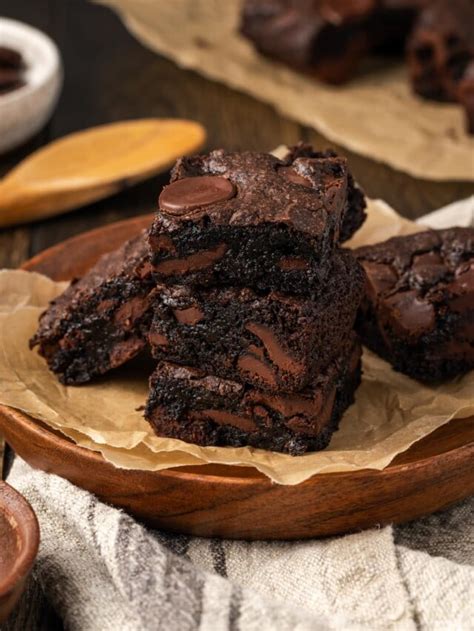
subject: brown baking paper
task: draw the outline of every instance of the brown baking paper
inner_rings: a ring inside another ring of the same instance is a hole
[[[102,453],[105,459],[122,468],[152,470],[211,462],[234,465],[255,467],[275,482],[282,484],[296,484],[317,473],[354,470],[365,468],[383,469],[399,453],[453,418],[463,418],[474,414],[474,372],[438,387],[428,387],[391,370],[388,364],[366,350],[363,359],[364,377],[356,396],[356,402],[346,413],[328,448],[322,452],[296,457],[249,448],[229,448],[201,447],[176,440],[156,437],[138,409],[144,403],[147,395],[147,375],[151,369],[139,361],[90,385],[75,387],[63,387],[47,368],[43,359],[28,349],[28,340],[36,329],[38,317],[49,301],[65,288],[65,283],[56,283],[39,274],[22,271],[0,271],[0,403],[22,410],[68,436],[79,445]],[[368,244],[396,235],[420,230],[419,226],[403,219],[382,202],[371,202],[367,221],[350,245]]]
[[[466,134],[462,109],[459,105],[437,103],[423,100],[412,94],[405,66],[400,63],[362,74],[344,87],[331,87],[267,59],[255,52],[251,44],[238,33],[239,13],[242,0],[174,0],[170,2],[157,2],[153,0],[98,0],[117,11],[130,31],[145,45],[157,52],[170,58],[183,67],[193,69],[206,76],[249,94],[272,105],[283,114],[318,130],[331,141],[417,177],[433,180],[474,180],[474,139]]]

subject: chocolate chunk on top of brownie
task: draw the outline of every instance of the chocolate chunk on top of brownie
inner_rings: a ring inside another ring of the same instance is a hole
[[[184,365],[197,367],[209,374],[250,384],[263,390],[289,392],[301,391],[320,370],[324,369],[341,351],[352,330],[364,288],[364,273],[350,251],[337,251],[327,280],[315,297],[293,296],[279,292],[256,292],[246,288],[192,288],[185,286],[159,286],[155,302],[154,318],[150,331],[149,339],[155,358]]]
[[[328,366],[324,372],[318,374],[307,388],[300,392],[291,394],[265,392],[237,382],[207,375],[202,370],[165,362],[160,363],[150,379],[150,393],[146,407],[145,415],[157,435],[169,437],[200,445],[230,446],[237,447],[246,445],[296,455],[325,448],[338,425],[342,414],[354,400],[354,393],[360,382],[360,345],[353,334],[346,342],[342,354]]]
[[[426,98],[444,101],[459,101],[458,87],[470,62],[474,60],[474,2],[470,0],[434,0],[421,12],[408,43],[407,54],[411,78],[415,92]]]
[[[217,150],[207,155],[180,159],[173,170],[170,184],[161,192],[158,210],[149,237],[155,276],[170,284],[229,285],[303,293],[318,285],[328,273],[328,263],[339,240],[344,217],[353,211],[347,207],[354,188],[344,159],[335,155],[315,152],[310,156],[295,153],[295,157],[282,161],[269,154],[247,152],[233,153]],[[357,212],[361,201],[357,197]]]
[[[357,320],[356,327],[366,345],[391,363],[396,369],[422,381],[436,381],[467,372],[474,367],[474,228],[454,228],[448,230],[428,231],[405,237],[397,237],[376,245],[359,248],[355,253],[367,274],[366,293]]]
[[[64,384],[78,384],[88,382],[94,377],[121,365],[138,354],[147,345],[146,338],[152,316],[153,294],[156,290],[150,272],[149,255],[146,233],[144,230],[139,236],[127,242],[117,250],[103,256],[85,276],[71,284],[64,293],[54,300],[40,318],[38,331],[29,343],[31,347],[39,346],[39,352],[47,361],[50,368]]]

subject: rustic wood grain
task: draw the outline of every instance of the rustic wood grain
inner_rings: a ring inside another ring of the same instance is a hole
[[[295,539],[338,534],[388,523],[407,521],[439,509],[474,492],[472,465],[474,454],[474,418],[453,421],[413,446],[383,471],[370,470],[346,473],[318,475],[297,486],[273,485],[267,478],[250,468],[210,465],[157,472],[126,471],[114,468],[98,454],[81,448],[20,412],[0,407],[0,429],[13,449],[33,466],[58,474],[94,493],[107,502],[122,507],[148,524],[168,530],[196,535],[251,539]],[[37,270],[57,280],[82,274],[102,253],[114,248],[149,224],[151,216],[145,216],[99,228],[92,233],[77,236],[38,255],[25,265],[26,269]]]

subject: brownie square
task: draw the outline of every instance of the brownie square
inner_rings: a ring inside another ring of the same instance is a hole
[[[139,236],[127,242],[117,250],[103,256],[93,268],[80,280],[73,281],[63,294],[51,302],[49,307],[41,316],[38,330],[30,342],[31,347],[39,346],[39,352],[47,361],[49,367],[63,384],[78,384],[88,382],[94,377],[121,365],[138,354],[147,344],[146,339],[152,316],[152,307],[155,284],[150,274],[149,255],[145,230]]]
[[[449,230],[428,231],[405,237],[397,237],[376,245],[360,248],[354,252],[364,268],[367,276],[366,291],[356,322],[356,327],[366,345],[388,361],[398,370],[421,381],[432,382],[464,373],[474,367],[474,228],[454,228]]]
[[[202,370],[165,362],[160,363],[150,380],[150,393],[144,414],[158,436],[169,437],[204,446],[250,446],[297,455],[325,448],[338,425],[342,414],[354,400],[354,393],[360,382],[360,363],[361,347],[353,334],[346,344],[341,356],[331,363],[323,373],[319,373],[304,391],[294,394],[268,393],[237,382],[207,375]]]
[[[232,154],[219,149],[207,155],[179,159],[172,173],[171,182],[160,195],[159,208],[149,238],[155,277],[165,283],[216,286],[226,285],[275,290],[292,293],[305,293],[318,285],[328,275],[330,259],[339,241],[344,217],[352,212],[351,199],[356,199],[356,214],[360,213],[361,197],[355,190],[345,160],[330,152],[320,154],[301,147],[294,150],[282,161],[269,154],[245,152]]]
[[[369,53],[400,54],[418,11],[426,0],[332,0],[246,0],[243,7],[240,30],[253,44],[260,53],[314,76],[327,83],[340,84],[350,80],[355,74],[361,62]]]
[[[184,365],[198,367],[206,373],[252,385],[263,390],[293,392],[303,389],[318,371],[325,368],[341,351],[353,327],[356,313],[362,297],[365,277],[359,264],[349,251],[336,251],[330,275],[316,297],[293,296],[276,292],[256,292],[247,288],[192,288],[188,286],[159,286],[155,300],[155,310],[149,336],[154,358]]]

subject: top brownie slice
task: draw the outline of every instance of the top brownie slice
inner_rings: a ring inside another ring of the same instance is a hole
[[[208,155],[179,159],[172,173],[171,182],[160,195],[159,206],[149,237],[154,273],[158,279],[175,284],[216,285],[231,285],[303,293],[319,284],[327,275],[331,256],[340,239],[344,218],[352,213],[351,203],[355,189],[344,159],[332,153],[311,152],[309,148],[301,146],[291,151],[283,161],[267,153],[229,153],[222,150],[213,151]],[[355,194],[357,208],[360,204],[359,196]]]
[[[366,345],[392,363],[396,369],[423,381],[434,381],[465,372],[474,367],[474,228],[454,228],[449,230],[429,231],[403,237],[396,237],[382,243],[357,249],[354,253],[364,268],[367,276],[366,294],[357,321],[357,329]]]
[[[146,338],[152,314],[152,299],[155,286],[150,273],[149,254],[145,230],[139,236],[127,242],[120,248],[103,256],[91,270],[79,280],[73,281],[63,294],[51,302],[49,308],[41,315],[38,331],[30,342],[30,347],[39,346],[39,352],[47,361],[50,368],[64,384],[77,384],[87,382],[94,377],[121,365],[138,354],[146,345]]]

